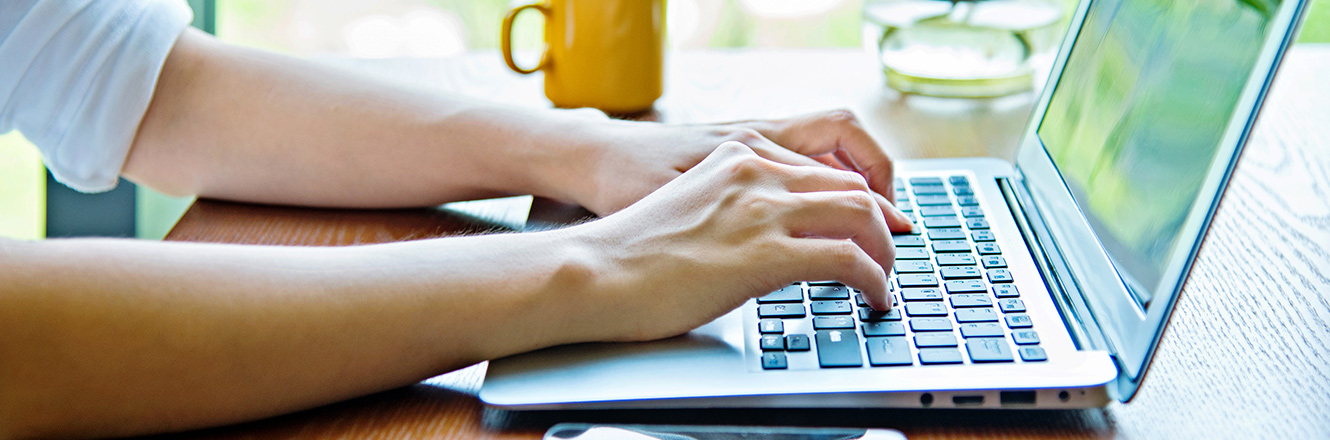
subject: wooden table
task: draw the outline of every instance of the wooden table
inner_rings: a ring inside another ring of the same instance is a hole
[[[443,375],[417,385],[273,419],[187,434],[194,438],[491,438],[536,439],[550,425],[560,421],[839,425],[893,427],[913,438],[988,437],[1098,438],[1103,437],[1245,437],[1330,438],[1330,212],[1330,89],[1323,72],[1330,71],[1330,47],[1300,46],[1291,52],[1222,206],[1144,386],[1133,403],[1078,411],[746,410],[517,413],[485,409],[476,397],[486,365],[482,364]],[[858,112],[876,137],[898,158],[985,155],[1011,158],[1034,97],[1033,93],[993,100],[952,100],[900,95],[886,88],[871,62],[858,51],[682,52],[671,57],[666,96],[658,103],[659,117],[670,123],[782,116],[844,106]],[[295,245],[345,245],[446,236],[475,226],[465,218],[439,210],[345,211],[255,206],[202,200],[189,209],[168,240]],[[399,60],[343,63],[420,85],[524,105],[544,106],[539,79],[509,74],[496,54],[478,54],[444,60]]]

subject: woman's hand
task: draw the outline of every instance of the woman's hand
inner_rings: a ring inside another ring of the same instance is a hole
[[[711,125],[673,125],[619,121],[603,122],[591,135],[598,140],[582,154],[567,155],[573,162],[547,171],[560,174],[551,180],[568,189],[562,198],[578,203],[601,215],[613,213],[639,200],[697,164],[722,142],[735,141],[745,144],[761,157],[784,164],[833,168],[858,173],[866,180],[872,196],[880,206],[891,229],[899,231],[911,229],[911,224],[894,206],[891,199],[894,195],[892,161],[849,111],[838,110],[779,120],[746,121]]]
[[[590,288],[570,290],[578,298],[559,298],[560,303],[575,305],[568,313],[579,323],[576,340],[650,340],[682,334],[736,308],[747,300],[800,280],[837,280],[862,291],[867,302],[878,310],[889,310],[886,273],[893,263],[895,251],[882,212],[882,202],[860,174],[826,167],[793,166],[764,158],[739,142],[724,142],[697,165],[633,205],[603,219],[564,230],[583,252]]]

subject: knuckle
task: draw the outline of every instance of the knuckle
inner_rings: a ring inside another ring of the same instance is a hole
[[[833,170],[837,173],[852,187],[861,191],[869,191],[869,187],[867,179],[861,174],[855,172],[840,170]]]
[[[774,216],[780,209],[784,202],[778,198],[764,192],[746,192],[738,201],[739,208],[743,211],[745,217],[754,220],[766,219]]]
[[[720,144],[716,149],[717,152],[727,155],[739,155],[750,149],[742,143],[734,141],[727,141]]]
[[[852,125],[857,126],[859,123],[857,116],[851,111],[847,109],[835,109],[827,112],[824,117],[831,122],[842,125]]]
[[[766,175],[769,175],[775,172],[777,168],[775,163],[762,158],[754,154],[749,154],[736,157],[730,161],[729,166],[730,176],[740,182],[750,182],[755,181]]]
[[[879,209],[876,201],[869,193],[862,191],[852,191],[845,196],[849,205],[858,213],[871,215],[873,211]]]
[[[861,250],[857,245],[849,241],[841,241],[834,246],[829,260],[837,267],[842,268],[846,268],[857,267],[860,258]]]
[[[732,141],[748,144],[750,144],[761,140],[765,138],[757,131],[751,128],[741,127],[733,130],[728,137]]]

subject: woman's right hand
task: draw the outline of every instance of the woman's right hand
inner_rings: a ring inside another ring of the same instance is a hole
[[[726,142],[693,168],[630,207],[600,220],[560,231],[572,235],[583,252],[580,259],[588,270],[586,289],[576,289],[575,311],[581,340],[652,340],[685,333],[730,311],[749,300],[800,280],[837,280],[862,291],[868,304],[879,310],[889,310],[887,275],[894,261],[895,251],[881,206],[860,174],[826,167],[788,165],[761,158],[741,142]]]

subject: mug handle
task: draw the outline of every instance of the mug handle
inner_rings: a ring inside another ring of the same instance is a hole
[[[546,3],[532,3],[520,6],[509,11],[503,20],[501,34],[501,40],[500,44],[504,60],[511,69],[522,74],[530,74],[549,66],[548,51],[548,47],[542,51],[540,60],[536,66],[529,69],[525,69],[517,65],[514,60],[512,53],[511,39],[512,25],[517,15],[525,9],[530,8],[534,8],[542,13],[547,22],[551,15],[551,11]]]

